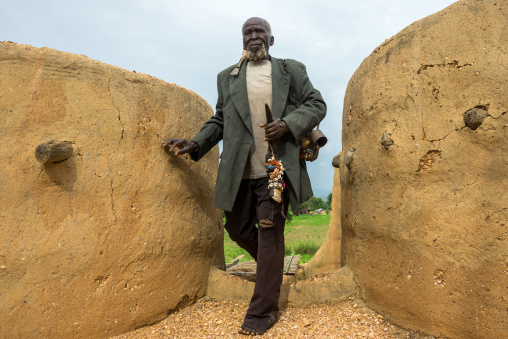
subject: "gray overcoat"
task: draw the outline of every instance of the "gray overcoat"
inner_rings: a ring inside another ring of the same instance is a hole
[[[222,139],[223,146],[215,189],[214,206],[231,212],[238,191],[253,138],[252,126],[247,94],[246,77],[246,62],[244,62],[236,76],[229,73],[237,66],[233,65],[219,73],[217,81],[218,93],[218,100],[215,114],[209,121],[205,123],[200,131],[192,140],[199,145],[199,151],[189,155],[196,162]],[[319,91],[314,88],[307,75],[305,66],[296,60],[286,59],[285,61],[288,72],[285,73],[281,59],[272,58],[272,112],[274,119],[280,118],[285,122],[290,132],[286,134],[276,142],[278,156],[285,168],[286,178],[290,183],[290,202],[293,213],[298,214],[299,210],[298,206],[313,195],[305,161],[299,158],[300,148],[299,139],[314,128],[326,115],[326,105]],[[297,109],[289,91],[290,82],[300,105]]]

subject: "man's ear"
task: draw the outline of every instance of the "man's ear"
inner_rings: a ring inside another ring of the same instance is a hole
[[[270,46],[273,46],[274,44],[274,36],[271,36],[270,41]]]

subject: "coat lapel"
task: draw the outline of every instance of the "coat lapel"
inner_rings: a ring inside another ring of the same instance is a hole
[[[230,75],[229,85],[231,97],[235,107],[245,125],[251,134],[253,134],[252,127],[252,123],[250,117],[250,111],[248,101],[247,89],[246,80],[246,62],[244,62],[241,67],[238,75]]]
[[[286,104],[289,90],[291,75],[289,72],[287,73],[284,72],[281,62],[277,59],[272,57],[272,114],[274,119],[281,118]]]
[[[285,74],[281,62],[277,59],[272,57],[272,114],[275,119],[281,118],[287,101],[291,76],[289,72]],[[230,91],[232,100],[243,122],[251,134],[253,134],[248,99],[246,80],[246,62],[244,62],[241,67],[238,75],[230,75]]]

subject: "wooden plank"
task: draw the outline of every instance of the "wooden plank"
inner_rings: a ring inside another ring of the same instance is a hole
[[[257,263],[254,261],[246,261],[248,262],[236,263],[238,264],[228,266],[226,270],[229,273],[233,275],[242,277],[255,282]],[[292,255],[284,258],[284,274],[289,275],[294,275],[299,267],[299,262],[302,255]]]
[[[238,256],[230,263],[227,263],[226,265],[226,269],[227,269],[239,263],[239,262],[245,255],[243,254]]]
[[[284,265],[285,269],[284,270],[284,274],[288,275],[292,275],[296,274],[296,272],[299,266],[299,262],[301,257],[301,255],[293,255],[295,256],[291,256],[285,257]]]

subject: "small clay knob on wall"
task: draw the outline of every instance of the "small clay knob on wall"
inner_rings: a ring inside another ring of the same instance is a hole
[[[35,151],[35,156],[38,162],[43,164],[52,163],[63,161],[69,158],[73,153],[73,147],[71,143],[66,141],[51,140],[38,145]]]

